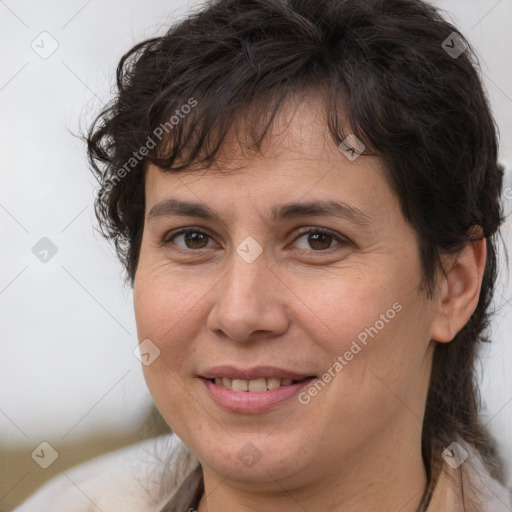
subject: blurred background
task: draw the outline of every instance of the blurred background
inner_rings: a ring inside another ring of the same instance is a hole
[[[202,3],[197,1],[131,0],[0,0],[0,232],[2,243],[0,247],[0,512],[11,510],[45,481],[72,465],[141,439],[151,411],[151,401],[135,351],[137,344],[131,289],[123,286],[122,269],[113,250],[95,230],[96,222],[92,208],[96,183],[87,165],[83,144],[72,135],[87,125],[112,94],[115,68],[121,56],[137,42],[165,32],[171,24]],[[484,80],[501,134],[500,159],[506,167],[504,207],[508,215],[502,240],[512,249],[512,68],[510,64],[512,0],[451,0],[434,2],[471,42],[479,55]],[[479,371],[484,407],[482,412],[507,462],[509,486],[512,482],[512,374],[507,368],[512,364],[512,292],[505,260],[501,258],[502,276],[496,296],[497,315],[491,333],[494,343],[483,351]],[[41,442],[48,442],[60,455],[47,470],[39,466],[31,455],[41,449]]]

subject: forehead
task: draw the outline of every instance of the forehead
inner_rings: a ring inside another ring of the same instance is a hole
[[[383,209],[389,210],[395,199],[387,183],[384,164],[379,157],[360,156],[353,160],[348,159],[331,138],[319,99],[309,97],[298,105],[292,102],[285,105],[271,125],[259,151],[248,149],[247,126],[243,126],[243,120],[233,125],[227,134],[211,168],[203,168],[197,164],[186,170],[177,172],[164,171],[151,164],[146,169],[146,217],[154,206],[172,196],[180,199],[211,204],[213,208],[225,209],[240,204],[245,205],[254,204],[261,210],[268,209],[268,217],[275,220],[278,215],[277,204],[320,201],[345,202],[350,207],[376,215]]]

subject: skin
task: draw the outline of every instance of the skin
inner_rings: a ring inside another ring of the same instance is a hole
[[[288,104],[273,125],[261,156],[246,150],[239,130],[231,130],[216,163],[230,174],[222,176],[215,168],[169,174],[149,165],[145,182],[146,203],[144,232],[134,286],[134,306],[139,340],[150,339],[161,351],[159,358],[143,369],[147,385],[163,417],[202,464],[206,491],[198,512],[264,511],[415,511],[427,482],[421,455],[421,429],[435,342],[449,342],[468,320],[477,305],[485,259],[485,239],[468,245],[458,256],[444,257],[448,275],[441,278],[437,300],[428,300],[419,285],[421,269],[415,231],[403,218],[399,203],[385,179],[381,159],[363,156],[349,162],[329,138],[318,99],[310,98],[294,109]],[[234,414],[221,409],[212,400],[198,374],[209,366],[224,364],[244,366],[272,365],[319,377],[347,351],[358,334],[374,324],[396,302],[403,307],[306,406],[294,397],[262,414]],[[269,210],[282,202],[339,199],[363,211],[371,220],[371,226],[361,227],[344,218],[309,216],[271,224]],[[206,204],[220,215],[221,221],[179,216],[147,220],[152,206],[169,197]],[[237,254],[236,247],[249,235],[259,243],[264,252],[250,264]],[[189,247],[181,234],[169,241],[173,233],[186,226],[210,235]],[[236,454],[247,444],[262,457],[249,468]],[[298,228],[326,228],[334,234],[317,242]]]

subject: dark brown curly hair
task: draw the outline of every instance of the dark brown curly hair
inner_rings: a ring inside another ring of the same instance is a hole
[[[497,160],[498,133],[480,77],[478,61],[470,45],[437,9],[420,0],[221,0],[208,2],[163,34],[137,44],[122,57],[117,69],[117,95],[95,120],[86,136],[90,163],[100,185],[94,208],[104,237],[112,241],[133,287],[144,224],[145,192],[145,170],[149,161],[168,173],[211,166],[229,128],[241,118],[253,149],[258,152],[269,128],[287,98],[314,91],[324,99],[325,121],[334,144],[339,145],[351,132],[367,146],[364,154],[378,155],[385,164],[388,182],[399,198],[403,215],[417,232],[422,268],[422,286],[429,298],[435,299],[437,270],[443,271],[440,255],[456,253],[474,238],[473,226],[480,226],[486,239],[487,258],[478,305],[470,319],[450,343],[436,344],[422,433],[422,453],[431,492],[439,474],[443,449],[459,436],[477,449],[493,476],[503,483],[502,467],[493,441],[478,416],[480,399],[474,370],[479,343],[490,341],[484,334],[495,311],[490,310],[497,273],[497,237],[504,218],[501,202],[503,171]],[[195,488],[202,486],[199,470]],[[459,49],[456,56],[449,48]]]

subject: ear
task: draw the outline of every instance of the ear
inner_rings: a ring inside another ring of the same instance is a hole
[[[477,307],[481,288],[482,280],[486,262],[486,239],[480,226],[473,226],[468,233],[469,237],[480,238],[467,243],[461,252],[456,255],[442,256],[443,265],[446,270],[446,276],[441,276],[442,280],[435,310],[435,314],[431,327],[431,339],[441,342],[450,342],[467,322]]]

